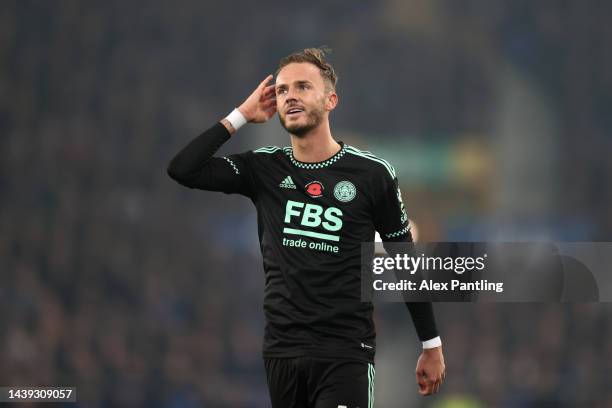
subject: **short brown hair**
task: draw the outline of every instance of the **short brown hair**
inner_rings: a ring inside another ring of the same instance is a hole
[[[317,48],[307,48],[301,51],[295,52],[282,58],[279,63],[279,66],[275,74],[277,76],[282,68],[291,63],[301,63],[305,62],[313,64],[318,67],[327,89],[335,91],[338,78],[331,64],[328,63],[325,59],[326,53],[331,53],[331,49],[324,46]]]

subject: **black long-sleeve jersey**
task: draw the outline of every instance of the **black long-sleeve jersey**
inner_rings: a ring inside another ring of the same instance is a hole
[[[384,242],[411,242],[410,229],[394,169],[389,163],[369,153],[340,142],[341,148],[334,156],[322,162],[312,163],[299,162],[293,155],[291,147],[266,147],[225,157],[212,157],[218,148],[231,137],[222,123],[217,123],[192,141],[173,158],[168,167],[168,174],[179,183],[190,188],[241,194],[251,199],[257,210],[258,232],[265,274],[264,308],[266,321],[263,357],[285,357],[312,356],[356,359],[373,362],[375,350],[375,330],[372,316],[373,304],[361,301],[361,242],[372,242],[377,230]],[[408,307],[421,341],[438,336],[431,303],[410,303]]]

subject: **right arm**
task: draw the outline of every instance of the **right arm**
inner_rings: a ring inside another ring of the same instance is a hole
[[[217,150],[237,131],[228,118],[224,118],[194,139],[175,156],[168,165],[167,172],[170,177],[182,185],[192,188],[229,193],[240,193],[251,197],[252,192],[248,169],[248,153],[232,155],[227,157],[213,157]],[[269,75],[244,102],[238,109],[247,122],[261,123],[267,121],[276,111],[276,104],[274,90],[274,85],[265,86],[273,76]]]
[[[168,165],[167,172],[170,177],[182,185],[191,188],[197,188],[202,190],[244,193],[248,193],[248,181],[245,176],[246,170],[246,155],[235,155],[227,158],[213,157],[214,153],[230,138],[230,130],[222,122],[218,122],[198,136],[174,156]],[[243,170],[242,178],[238,165]]]

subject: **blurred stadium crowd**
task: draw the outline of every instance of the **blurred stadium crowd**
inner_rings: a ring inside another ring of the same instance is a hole
[[[612,163],[607,157],[612,149],[612,26],[606,21],[612,13],[612,3],[601,1],[383,1],[360,5],[338,1],[292,5],[273,2],[137,2],[60,0],[51,2],[9,1],[0,5],[0,269],[3,279],[0,288],[0,385],[76,385],[80,406],[217,407],[267,407],[268,400],[261,358],[263,273],[257,245],[254,211],[245,199],[180,188],[166,176],[167,161],[200,131],[231,110],[275,66],[280,57],[299,48],[327,44],[335,50],[330,59],[338,71],[341,106],[332,116],[332,127],[366,145],[372,138],[414,137],[426,142],[458,134],[473,134],[484,143],[494,137],[500,70],[506,63],[522,73],[549,102],[558,126],[553,138],[559,166],[550,189],[555,205],[538,218],[576,228],[558,230],[557,240],[609,240],[612,229]],[[441,304],[436,307],[446,349],[448,379],[442,395],[425,401],[405,391],[411,385],[417,342],[406,313],[399,305],[383,305],[377,316],[381,334],[400,340],[379,351],[379,382],[390,354],[402,356],[403,375],[377,384],[377,401],[384,408],[405,407],[404,402],[437,407],[612,407],[612,309],[606,304],[545,305]],[[240,151],[262,145],[265,130],[251,128],[223,149]],[[434,239],[444,240],[451,236],[445,216],[461,217],[464,210],[447,203]],[[279,132],[280,144],[289,141]]]

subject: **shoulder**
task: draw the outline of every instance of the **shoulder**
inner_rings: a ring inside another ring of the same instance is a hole
[[[266,147],[261,147],[252,151],[255,154],[261,154],[263,155],[272,154],[283,151],[283,148],[278,146],[264,146]]]
[[[386,160],[377,156],[369,151],[359,149],[353,146],[346,145],[346,153],[357,160],[371,172],[375,178],[380,179],[381,177],[392,180],[396,178],[396,173],[394,167]]]
[[[286,156],[288,147],[270,146],[264,146],[250,151],[252,159],[258,162],[266,162],[270,160],[278,160],[279,156]]]

